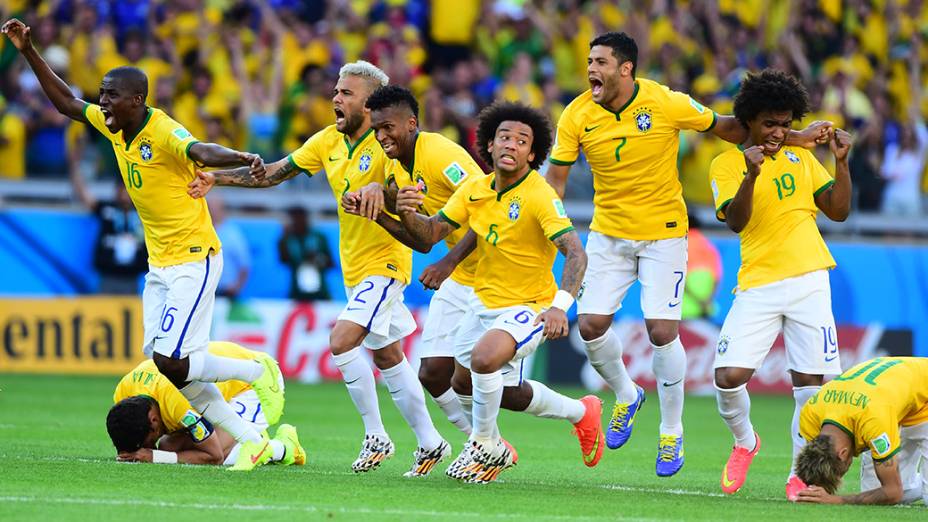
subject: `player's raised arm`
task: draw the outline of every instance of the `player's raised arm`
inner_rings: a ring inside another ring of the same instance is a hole
[[[198,142],[189,147],[188,155],[199,165],[210,167],[233,167],[243,165],[247,167],[250,175],[258,180],[262,180],[266,174],[266,169],[262,158],[256,154],[238,151],[213,143]]]
[[[850,211],[852,185],[849,170],[848,156],[852,143],[852,139],[849,133],[841,129],[836,129],[829,145],[836,160],[836,166],[834,183],[828,188],[815,196],[816,206],[831,220],[840,222],[846,220]]]
[[[829,141],[832,128],[832,123],[828,121],[816,121],[809,124],[804,130],[789,130],[784,144],[790,146],[797,146],[810,149]],[[715,135],[724,140],[736,144],[742,144],[748,137],[748,131],[733,115],[717,115],[715,124],[712,131]]]
[[[83,122],[88,122],[82,113],[86,102],[75,97],[66,83],[54,73],[32,44],[30,33],[31,29],[18,19],[13,18],[4,23],[0,31],[7,36],[16,48],[24,57],[34,72],[44,92],[59,112],[72,119]]]

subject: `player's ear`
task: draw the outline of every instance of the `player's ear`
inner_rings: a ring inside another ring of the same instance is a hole
[[[531,164],[534,160],[535,159],[535,155],[534,151],[531,151],[528,156],[527,159],[527,163]]]
[[[487,151],[492,155],[494,148],[494,139],[493,141],[492,139],[488,141],[487,146]]]

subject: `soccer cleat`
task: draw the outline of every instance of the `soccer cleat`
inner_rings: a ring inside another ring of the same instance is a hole
[[[420,447],[414,452],[414,462],[412,468],[403,475],[406,477],[424,477],[429,475],[436,465],[446,459],[451,453],[451,446],[447,441],[442,440],[438,447],[432,450],[426,450]]]
[[[662,477],[668,477],[677,473],[682,467],[684,463],[683,436],[672,435],[668,434],[661,434],[656,465],[656,475]]]
[[[517,464],[519,457],[517,452],[514,446],[509,443],[506,439],[501,437],[501,441],[506,447],[510,452],[512,456],[512,464],[508,467],[511,467]]]
[[[796,502],[798,499],[799,492],[809,487],[796,475],[791,475],[785,486],[786,496],[789,501]]]
[[[271,459],[273,452],[268,439],[263,436],[259,442],[249,441],[241,443],[239,454],[234,465],[228,469],[231,471],[250,471],[257,467],[265,464]]]
[[[631,435],[634,423],[635,416],[645,401],[645,396],[644,391],[640,386],[636,386],[637,394],[635,401],[631,403],[616,403],[613,410],[612,416],[606,436],[606,440],[607,446],[611,449],[617,449],[623,446],[627,442]]]
[[[392,441],[386,435],[370,434],[366,434],[358,458],[352,463],[352,469],[357,473],[370,471],[379,467],[382,462],[392,457],[395,452],[395,447]]]
[[[460,454],[450,466],[446,472],[448,476],[470,483],[488,483],[496,480],[502,471],[514,466],[513,456],[508,445],[503,443],[501,439],[494,443],[482,444],[476,441],[470,440]]]
[[[581,420],[574,425],[574,433],[579,439],[583,463],[590,468],[596,466],[601,458],[605,441],[601,423],[602,409],[602,402],[599,398],[592,395],[588,395],[579,400],[584,404],[586,411]]]
[[[283,412],[284,404],[284,391],[281,385],[281,376],[279,367],[276,361],[267,354],[261,354],[255,360],[265,368],[262,374],[257,380],[250,383],[251,388],[255,391],[258,396],[260,402],[266,419],[269,425],[273,425],[278,422]]]
[[[721,482],[723,492],[727,494],[734,494],[741,488],[745,481],[748,471],[753,459],[757,454],[761,446],[761,440],[755,431],[756,443],[753,451],[741,447],[735,446],[732,451],[723,471]]]
[[[306,461],[306,453],[304,449],[300,444],[296,428],[289,424],[281,424],[277,429],[274,439],[279,441],[285,446],[285,456],[281,459],[280,464],[285,465],[304,465]]]

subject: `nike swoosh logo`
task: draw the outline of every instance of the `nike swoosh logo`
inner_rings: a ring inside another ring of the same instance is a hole
[[[328,159],[330,160],[328,161],[336,161],[340,159],[339,157],[334,157],[334,158],[330,156]]]
[[[590,132],[593,130],[594,130],[600,126],[601,125],[597,125],[590,127],[586,127],[584,128],[584,132]]]
[[[673,308],[680,305],[681,301],[676,302],[678,303],[668,303],[668,306],[671,308]]]
[[[363,307],[349,307],[345,310],[350,311],[363,310]]]
[[[731,480],[728,479],[727,474],[727,468],[722,471],[724,472],[723,473],[722,482],[725,487],[728,488],[734,485],[735,481]]]
[[[593,461],[598,450],[599,446],[601,443],[601,437],[597,437],[595,443],[592,448],[590,454],[584,454],[583,459],[585,463],[589,463]]]
[[[165,336],[155,336],[153,340],[154,341],[161,339],[163,339],[167,337]]]
[[[833,361],[838,358],[838,355],[834,355],[836,356],[830,357],[830,358],[826,356],[825,359],[826,362],[829,362]]]
[[[361,377],[359,377],[351,381],[346,381],[345,384],[348,385],[353,384],[353,383],[358,381]]]
[[[257,462],[268,448],[269,442],[266,442],[264,446],[262,448],[257,454],[250,457],[251,461],[252,464],[256,464]]]
[[[661,384],[665,387],[670,387],[675,385],[683,381],[682,377],[680,380],[671,383],[665,382]]]
[[[473,198],[473,196],[470,196],[468,197],[469,201],[473,202],[478,201],[483,198]]]

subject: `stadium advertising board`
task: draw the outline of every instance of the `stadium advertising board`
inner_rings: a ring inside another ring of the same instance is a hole
[[[143,332],[140,299],[133,297],[87,297],[70,299],[0,299],[0,372],[92,374],[119,374],[128,371],[143,359],[141,347]]]

